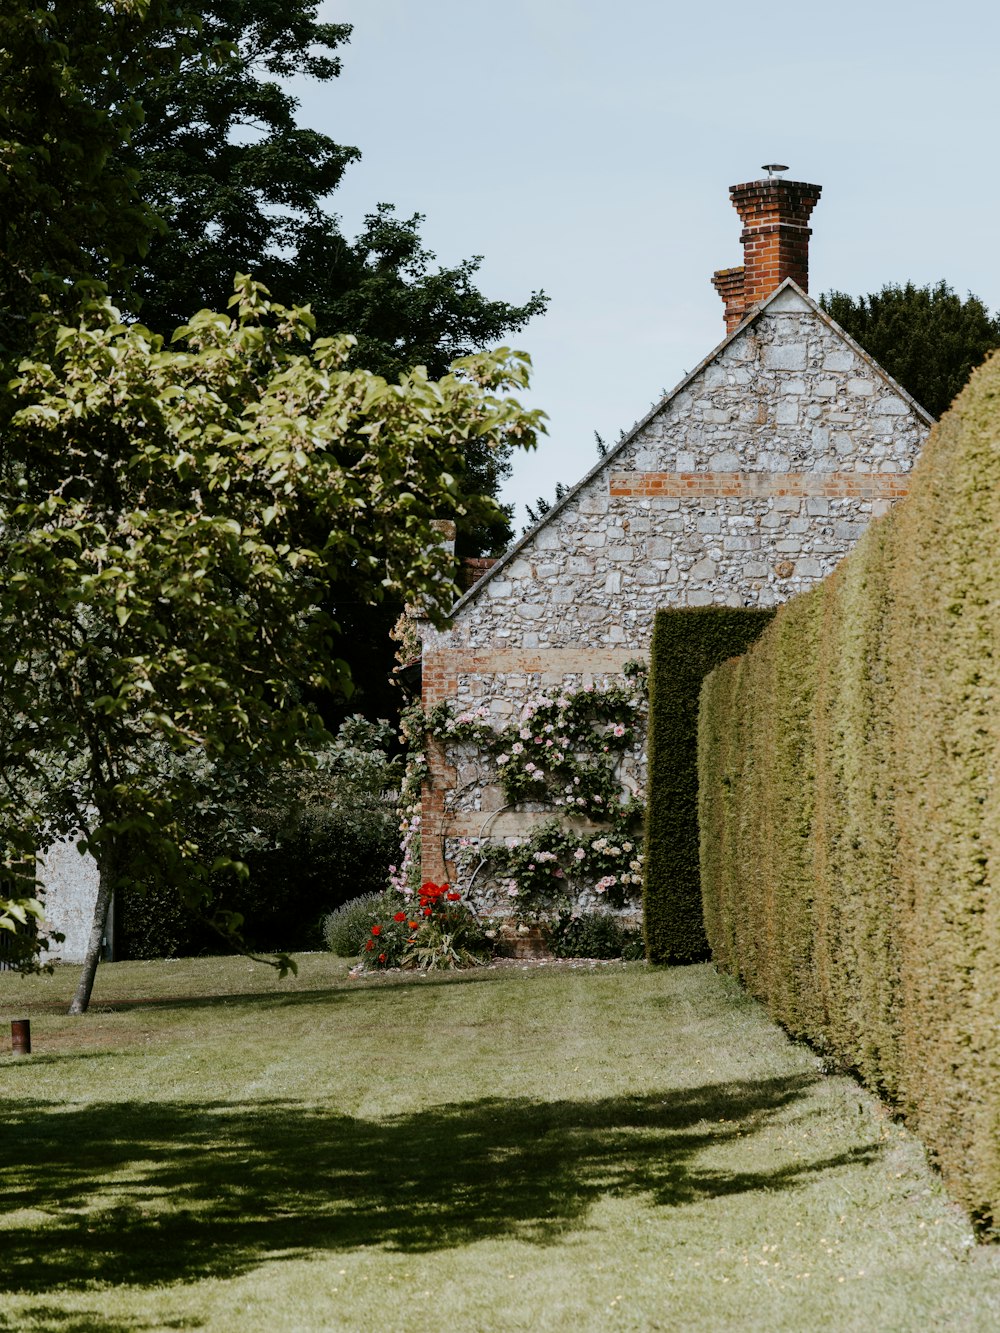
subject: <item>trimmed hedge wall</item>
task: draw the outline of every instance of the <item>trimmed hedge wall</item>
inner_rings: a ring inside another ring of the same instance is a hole
[[[704,682],[700,726],[700,823],[706,928],[716,962],[738,975],[788,1029],[828,1050],[901,1108],[938,1160],[950,1189],[987,1230],[1000,1230],[1000,356],[980,369],[926,444],[907,499],[869,529],[853,553],[820,588],[789,603],[745,658],[722,666]]]
[[[708,946],[702,920],[697,812],[697,723],[699,694],[705,674],[725,659],[744,652],[772,617],[772,610],[706,607],[658,611],[651,644],[648,797],[643,895],[644,932],[647,958],[654,963],[692,962],[707,958]]]

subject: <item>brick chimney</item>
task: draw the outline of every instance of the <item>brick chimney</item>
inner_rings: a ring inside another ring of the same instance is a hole
[[[804,290],[808,290],[808,241],[811,233],[807,222],[821,192],[821,186],[778,178],[769,178],[730,187],[730,197],[743,223],[741,238],[744,249],[743,267],[718,270],[713,277],[713,284],[725,303],[726,333],[732,332],[752,309],[774,291],[789,276]]]

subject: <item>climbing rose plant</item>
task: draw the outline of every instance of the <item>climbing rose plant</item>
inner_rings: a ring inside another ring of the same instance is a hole
[[[486,706],[460,711],[446,700],[425,713],[417,705],[404,716],[404,732],[411,746],[411,760],[404,792],[402,859],[393,881],[405,891],[419,863],[419,789],[428,772],[424,752],[428,736],[451,749],[462,747],[482,755],[494,771],[508,806],[532,802],[558,810],[562,818],[544,822],[528,837],[484,844],[464,838],[460,844],[460,874],[468,887],[483,873],[497,884],[501,904],[522,919],[574,908],[587,899],[622,908],[635,896],[641,881],[641,800],[624,790],[620,768],[626,755],[632,753],[645,734],[646,678],[642,663],[626,664],[624,684],[553,689],[527,700],[514,720],[502,727],[494,726]],[[583,832],[574,822],[584,819],[601,827]]]
[[[644,690],[634,682],[644,679],[637,663],[624,684],[601,688],[591,685],[576,691],[548,690],[525,703],[515,721],[500,729],[491,724],[486,706],[458,713],[448,700],[435,705],[427,714],[426,731],[442,744],[469,746],[488,756],[495,766],[508,805],[537,800],[578,815],[605,819],[621,802],[620,762],[633,747],[644,708]]]
[[[633,814],[616,815],[601,831],[583,834],[552,819],[535,829],[529,838],[488,845],[481,853],[492,874],[500,879],[501,892],[510,900],[513,913],[522,917],[571,909],[594,894],[595,904],[602,901],[611,907],[623,908],[642,884],[642,855]]]

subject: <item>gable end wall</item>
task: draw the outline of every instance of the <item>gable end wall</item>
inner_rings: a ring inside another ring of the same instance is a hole
[[[720,605],[772,606],[822,580],[851,548],[869,522],[901,497],[929,425],[912,403],[794,288],[784,290],[653,414],[461,607],[447,632],[424,628],[424,703],[451,698],[462,708],[485,706],[498,726],[515,717],[528,694],[550,685],[571,688],[618,679],[625,660],[647,657],[654,614],[661,607]],[[423,810],[423,877],[455,879],[460,838],[476,843],[483,836],[520,835],[552,811],[499,811],[503,802],[498,783],[481,757],[433,753]],[[644,754],[638,747],[622,771],[626,788],[644,791]]]

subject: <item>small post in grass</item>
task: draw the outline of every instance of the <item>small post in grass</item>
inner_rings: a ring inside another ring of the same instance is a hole
[[[12,1055],[17,1056],[23,1056],[30,1055],[31,1051],[30,1020],[24,1019],[20,1020],[12,1020],[11,1024],[12,1042]]]

